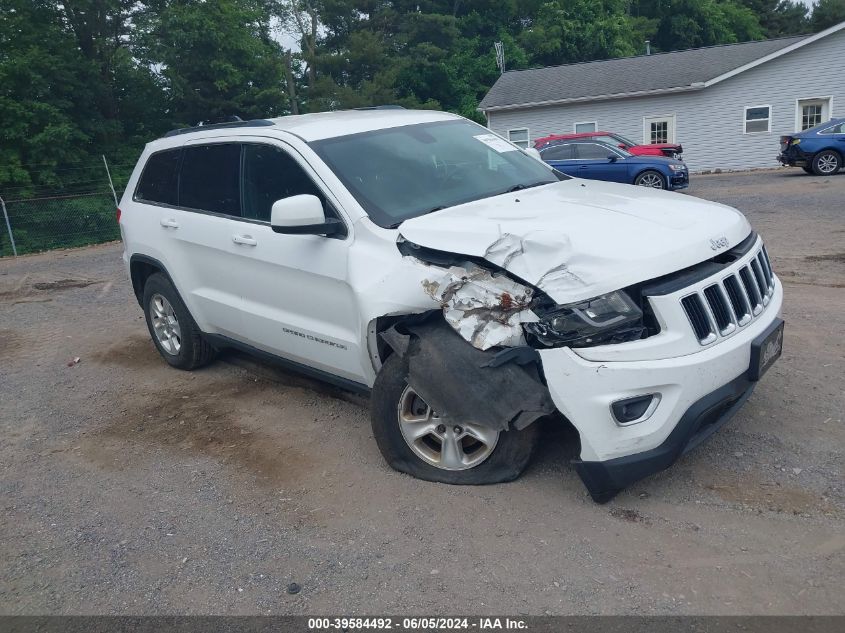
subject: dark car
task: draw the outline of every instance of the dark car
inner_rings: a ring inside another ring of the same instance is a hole
[[[798,166],[803,168],[807,173],[819,175],[832,175],[837,173],[842,167],[845,156],[845,118],[838,118],[792,135],[783,136],[779,139],[781,152],[777,158],[784,166]]]
[[[616,146],[638,156],[664,156],[681,160],[683,149],[680,144],[670,143],[638,144],[619,134],[611,132],[599,131],[595,132],[566,134],[555,134],[536,139],[533,146],[540,151],[546,145],[565,140],[574,140],[578,139],[598,141]]]
[[[636,156],[618,147],[590,139],[574,139],[547,144],[539,150],[540,154],[544,161],[559,171],[572,176],[583,178],[631,184],[662,189],[675,190],[686,188],[689,184],[689,175],[687,167],[682,161],[657,156]]]

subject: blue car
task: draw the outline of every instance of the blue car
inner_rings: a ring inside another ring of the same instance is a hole
[[[827,176],[835,174],[841,169],[845,155],[845,118],[837,118],[795,134],[780,137],[781,151],[777,158],[783,165],[802,167],[807,173]]]
[[[557,170],[575,177],[623,183],[670,190],[684,189],[689,186],[689,175],[687,167],[682,161],[654,156],[634,155],[616,146],[592,139],[574,139],[572,140],[553,141],[539,148],[542,159]]]

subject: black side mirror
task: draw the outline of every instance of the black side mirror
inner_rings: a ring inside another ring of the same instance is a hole
[[[608,161],[612,163],[617,161],[618,160],[618,156],[614,155],[610,155],[606,158],[608,158]]]

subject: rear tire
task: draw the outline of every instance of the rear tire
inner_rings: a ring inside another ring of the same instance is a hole
[[[169,279],[163,273],[155,273],[148,278],[144,286],[143,303],[146,323],[152,339],[161,356],[173,367],[185,370],[192,370],[207,364],[214,358],[216,351],[204,337]]]
[[[653,170],[646,170],[636,176],[633,184],[639,186],[651,188],[667,189],[667,182],[665,177],[657,171]]]
[[[811,164],[813,174],[821,176],[828,176],[835,175],[840,169],[842,165],[842,157],[835,150],[823,150],[814,156]]]
[[[536,422],[521,430],[496,431],[480,425],[472,425],[464,429],[444,420],[441,425],[436,414],[417,396],[407,382],[408,369],[406,361],[393,353],[385,362],[374,384],[371,403],[371,424],[376,443],[388,464],[396,470],[427,481],[461,485],[492,484],[514,480],[522,473],[530,461],[539,437],[539,426]],[[415,442],[406,438],[408,422],[405,413],[410,398],[418,398],[409,402],[419,410],[415,414],[420,422],[412,420],[410,425],[431,425],[432,431]],[[449,469],[447,442],[463,435],[463,439],[457,440],[461,462],[456,469]],[[461,434],[452,433],[456,429],[461,429]],[[479,437],[486,441],[476,441]]]

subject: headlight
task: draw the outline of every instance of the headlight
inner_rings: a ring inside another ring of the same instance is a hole
[[[616,291],[582,302],[562,306],[542,316],[538,322],[522,324],[528,341],[534,347],[583,347],[636,340],[641,338],[645,330],[642,311],[624,291]]]
[[[669,164],[669,166],[670,170],[675,171],[685,171],[686,169],[686,165],[681,165]]]
[[[801,140],[800,138],[796,138],[791,140],[791,145],[796,145],[800,144]]]

